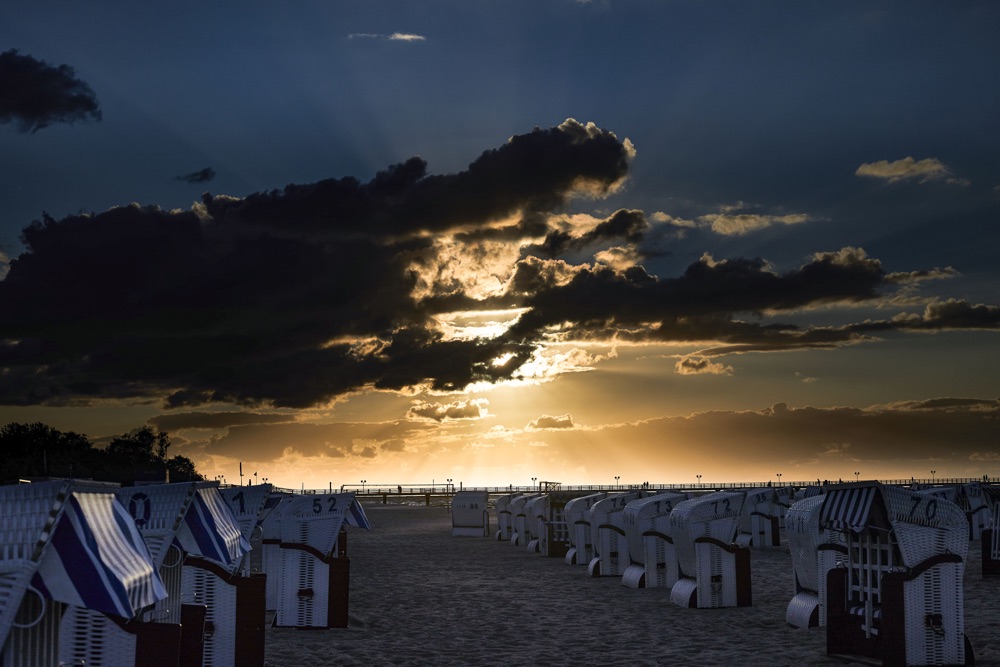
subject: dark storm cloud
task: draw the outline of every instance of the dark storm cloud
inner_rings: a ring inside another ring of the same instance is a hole
[[[88,84],[76,78],[73,68],[67,65],[54,66],[12,49],[0,54],[0,123],[16,122],[20,131],[33,133],[54,123],[71,123],[88,119],[101,120],[101,113],[96,95]]]
[[[175,177],[175,180],[183,181],[192,184],[196,184],[208,182],[214,179],[217,173],[211,167],[207,167],[198,171]]]
[[[582,249],[592,245],[612,241],[621,241],[636,245],[640,243],[649,226],[642,211],[621,209],[597,225],[594,229],[579,236],[574,236],[567,232],[559,230],[549,233],[541,244],[527,247],[524,251],[529,254],[539,254],[549,257],[555,257],[568,251]]]
[[[290,415],[268,413],[236,412],[195,412],[160,415],[151,418],[148,423],[160,431],[170,432],[188,429],[223,429],[233,426],[253,424],[267,424],[296,422],[296,416]]]
[[[57,220],[47,216],[22,231],[26,252],[11,261],[9,274],[0,285],[0,374],[0,403],[20,405],[80,402],[98,398],[163,398],[168,406],[177,408],[215,402],[293,407],[314,406],[361,387],[396,390],[424,384],[438,390],[456,390],[476,381],[495,381],[509,376],[533,352],[534,344],[496,340],[447,340],[436,330],[424,305],[413,300],[413,262],[434,243],[422,232],[475,227],[521,211],[532,217],[561,204],[574,192],[605,193],[625,177],[632,149],[609,132],[568,120],[558,127],[514,137],[499,149],[486,152],[461,174],[427,177],[424,163],[416,158],[380,173],[367,185],[345,178],[240,198],[205,196],[205,204],[185,213],[135,205]]]

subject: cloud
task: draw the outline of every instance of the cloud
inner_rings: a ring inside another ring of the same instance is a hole
[[[233,426],[256,424],[290,423],[296,421],[295,415],[283,414],[244,412],[193,412],[159,415],[151,418],[148,423],[159,430],[167,432],[178,431],[188,429],[223,429]]]
[[[526,428],[530,430],[557,429],[572,429],[577,427],[570,414],[565,414],[560,416],[543,415],[529,423]]]
[[[864,163],[856,169],[855,176],[873,178],[884,180],[890,183],[895,183],[907,180],[916,180],[921,183],[939,180],[958,185],[968,185],[968,181],[954,177],[953,172],[936,158],[926,158],[918,161],[912,157],[908,156],[902,159],[890,162],[885,160],[869,163]]]
[[[709,358],[702,355],[689,355],[680,359],[675,365],[675,371],[681,375],[711,374],[720,375],[731,375],[733,372],[733,368],[716,362],[712,362]]]
[[[368,39],[394,41],[411,42],[419,42],[427,40],[424,36],[417,34],[396,32],[391,34],[379,33],[352,33],[348,35],[348,39]]]
[[[0,281],[4,280],[9,270],[10,259],[7,254],[0,250]]]
[[[67,65],[53,66],[12,49],[0,54],[0,80],[3,84],[0,88],[0,123],[16,122],[21,132],[36,132],[55,123],[72,123],[89,119],[101,121],[101,113],[96,95],[88,84],[76,78],[74,69]]]
[[[217,173],[210,166],[203,169],[184,175],[175,177],[175,180],[183,181],[188,183],[195,184],[208,182],[214,179]]]
[[[407,412],[407,419],[439,422],[457,420],[481,419],[488,416],[489,412],[487,407],[489,402],[485,399],[469,399],[446,404],[415,401]]]
[[[710,228],[712,232],[725,236],[737,236],[746,234],[779,225],[793,225],[800,224],[810,221],[809,216],[804,214],[770,215],[746,213],[722,213],[702,216],[698,219]]]

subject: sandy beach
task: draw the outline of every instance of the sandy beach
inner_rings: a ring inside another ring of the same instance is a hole
[[[569,566],[560,558],[549,559],[510,544],[484,538],[452,537],[448,507],[364,506],[374,529],[369,533],[352,528],[348,539],[351,562],[350,623],[347,629],[311,630],[268,628],[266,636],[266,660],[269,667],[296,667],[302,665],[437,666],[627,664],[631,666],[674,665],[819,665],[874,664],[867,660],[826,655],[824,628],[794,629],[785,624],[785,609],[794,592],[790,554],[786,547],[751,552],[753,606],[749,608],[685,609],[672,604],[667,589],[632,590],[622,585],[620,578],[589,578],[585,566]],[[965,583],[966,633],[975,648],[976,665],[1000,665],[1000,579],[981,578],[979,541],[970,544]]]

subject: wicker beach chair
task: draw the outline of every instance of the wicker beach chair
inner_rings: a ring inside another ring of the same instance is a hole
[[[736,541],[739,546],[753,548],[780,547],[780,525],[785,511],[791,487],[766,487],[758,489],[751,489],[747,491],[742,513],[740,517]],[[784,496],[777,495],[779,490],[784,492]]]
[[[527,551],[531,553],[536,553],[540,552],[541,534],[550,504],[550,496],[547,491],[531,499],[525,504],[525,529],[524,540]]]
[[[450,507],[452,519],[452,536],[488,537],[490,530],[490,521],[487,509],[488,496],[487,492],[471,491],[461,491],[453,494]]]
[[[82,607],[123,619],[130,618],[167,595],[144,542],[113,493],[114,486],[61,480],[0,487],[0,663],[5,667],[54,666],[59,663],[61,622],[64,610]]]
[[[538,519],[538,551],[542,556],[564,558],[571,547],[571,533],[566,515],[566,507],[573,500],[589,493],[584,491],[550,491],[547,495],[547,501],[542,507],[543,512]]]
[[[981,488],[985,502],[989,509],[989,520],[986,527],[981,534],[982,572],[983,577],[1000,576],[1000,486],[994,485],[983,485]]]
[[[182,592],[183,564],[187,555],[203,556],[232,564],[250,548],[241,535],[232,513],[222,501],[215,482],[191,482],[118,488],[116,495],[129,514],[147,546],[168,595],[128,624],[82,609],[72,608],[65,614],[62,625],[60,656],[64,662],[92,665],[201,664],[205,632],[206,605],[185,600]],[[147,649],[142,638],[146,633],[177,645],[178,654],[177,663],[164,657],[173,649]],[[176,641],[169,639],[178,628],[180,637]]]
[[[827,653],[865,656],[880,660],[883,665],[955,665],[972,664],[972,649],[964,634],[963,577],[968,546],[967,523],[963,510],[949,500],[899,487],[873,483],[834,485],[827,492],[820,515],[820,528],[841,531],[848,547],[844,566],[831,569],[827,575]]]
[[[265,589],[265,608],[269,611],[275,611],[279,603],[279,597],[281,577],[281,528],[280,519],[287,500],[291,495],[278,492],[272,492],[265,506],[269,510],[262,518],[260,524],[260,569],[266,576]]]
[[[541,494],[533,493],[526,493],[519,495],[512,499],[510,506],[510,511],[512,519],[512,530],[510,538],[510,544],[517,546],[526,546],[528,540],[527,533],[528,528],[527,525],[528,515],[526,512],[526,506],[530,500],[539,496]]]
[[[182,598],[205,606],[205,637],[202,663],[203,667],[244,666],[262,666],[264,661],[265,597],[265,575],[250,575],[249,570],[249,553],[228,563],[211,557],[187,555],[182,571]],[[272,488],[270,484],[253,486],[229,487],[217,490],[219,497],[231,512],[242,537],[249,543],[264,511]]]
[[[786,610],[786,622],[793,627],[806,628],[826,625],[827,611],[827,574],[830,569],[840,566],[846,560],[847,548],[842,532],[820,527],[820,513],[824,499],[821,494],[795,502],[788,510],[785,519],[785,529],[792,562],[794,581],[794,595]]]
[[[669,491],[659,493],[635,500],[624,507],[622,515],[628,550],[628,564],[622,575],[622,584],[631,588],[658,587],[671,587],[676,580],[676,556],[673,551],[671,539],[666,533],[670,513],[675,505],[689,498],[687,493]],[[666,584],[668,560],[672,563],[673,579]]]
[[[498,528],[496,534],[497,541],[510,541],[513,531],[513,522],[510,508],[511,502],[520,494],[512,493],[498,497],[494,503],[494,508],[496,515]]]
[[[279,570],[278,602],[274,622],[278,627],[323,628],[345,628],[348,623],[350,562],[346,547],[346,526],[352,525],[370,530],[370,525],[353,492],[294,496],[286,498],[279,507],[280,546],[281,566]]]
[[[678,579],[671,589],[671,600],[683,607],[711,608],[751,606],[750,551],[734,542],[746,495],[746,491],[718,491],[681,502],[675,506],[670,515],[669,533],[676,551],[679,570]]]
[[[568,528],[570,532],[571,545],[564,558],[566,564],[575,564],[588,565],[593,556],[593,549],[590,518],[590,509],[597,502],[607,497],[607,492],[599,492],[572,499],[566,504],[564,511]]]
[[[981,539],[982,532],[988,528],[991,518],[991,512],[981,482],[972,482],[961,485],[959,489],[957,504],[965,511],[969,525],[969,541],[977,541]]]
[[[643,497],[645,493],[639,489],[625,492],[614,493],[594,504],[590,511],[591,531],[594,547],[594,553],[588,565],[588,573],[591,577],[622,576],[629,563],[628,546],[623,515],[625,509],[628,504]]]

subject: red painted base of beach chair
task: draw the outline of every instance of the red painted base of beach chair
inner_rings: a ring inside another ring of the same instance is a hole
[[[135,649],[135,667],[179,667],[181,656],[180,648],[182,639],[182,627],[177,624],[155,623],[129,623],[121,626],[128,632],[135,635],[136,640]]]
[[[880,660],[883,667],[907,667],[904,590],[904,584],[938,562],[949,562],[949,556],[936,556],[908,572],[893,572],[883,575],[880,586],[882,597],[881,605],[874,610],[872,626],[866,631],[864,609],[847,598],[847,568],[836,568],[827,573],[828,600],[827,621],[827,653],[861,656]],[[964,641],[965,665],[975,665],[974,654],[970,641],[965,636]],[[935,620],[929,617],[926,621],[930,625]]]
[[[982,576],[986,577],[991,576],[1000,576],[1000,554],[994,554],[992,548],[994,531],[990,529],[982,531],[981,545],[982,555],[981,559],[982,563]]]

